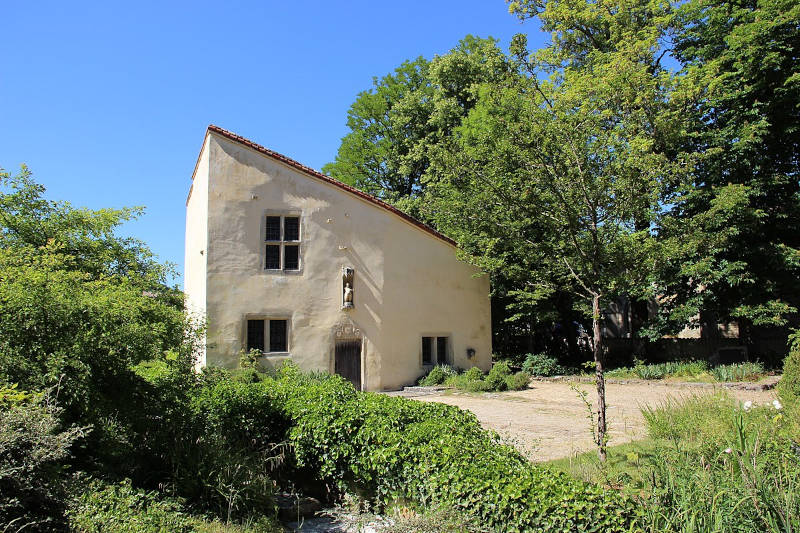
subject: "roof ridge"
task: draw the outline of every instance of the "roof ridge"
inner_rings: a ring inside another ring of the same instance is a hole
[[[416,227],[449,244],[457,246],[455,241],[390,204],[358,189],[335,179],[284,155],[269,149],[235,133],[212,124],[207,127],[207,133],[212,132],[249,147],[265,155],[277,160],[320,180],[342,189],[382,208],[402,218]]]

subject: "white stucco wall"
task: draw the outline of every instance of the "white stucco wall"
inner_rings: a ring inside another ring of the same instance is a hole
[[[350,321],[363,333],[362,383],[365,390],[393,389],[412,382],[425,371],[421,362],[421,336],[446,335],[451,339],[451,360],[456,366],[490,368],[491,354],[489,280],[455,256],[456,248],[380,207],[211,131],[206,144],[209,158],[207,279],[205,296],[208,325],[207,363],[233,367],[238,363],[238,354],[245,341],[247,318],[288,318],[290,357],[303,368],[333,371],[334,326],[343,321]],[[264,270],[264,221],[267,213],[301,215],[301,271],[297,273],[272,273]],[[341,311],[342,266],[355,269],[355,308]],[[199,209],[191,213],[193,198],[187,211],[187,228],[202,214]],[[190,281],[187,273],[187,291],[200,290],[197,280]],[[266,356],[265,365],[275,364],[284,357]],[[190,236],[187,229],[187,257],[191,254]],[[475,357],[467,359],[467,348],[475,349]],[[195,183],[194,197],[202,188]]]
[[[204,320],[206,313],[207,249],[208,245],[208,201],[209,159],[208,136],[203,144],[198,160],[192,184],[186,203],[185,259],[184,264],[184,290],[186,297],[185,303],[187,311],[196,317],[198,322]],[[204,366],[206,362],[205,344],[203,341],[198,355],[198,366]]]

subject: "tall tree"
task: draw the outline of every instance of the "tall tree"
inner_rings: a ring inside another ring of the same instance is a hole
[[[96,422],[98,418],[115,412],[131,379],[130,366],[145,360],[162,357],[165,350],[185,347],[188,353],[194,340],[191,325],[184,315],[182,292],[166,285],[170,267],[158,263],[145,245],[134,239],[120,237],[114,233],[121,223],[134,217],[142,209],[77,209],[64,202],[51,201],[44,197],[45,188],[34,182],[28,169],[24,167],[17,176],[0,170],[0,382],[15,383],[28,390],[41,390],[57,386],[63,390],[58,399],[68,421]]]
[[[623,292],[634,292],[646,284],[649,264],[657,245],[650,227],[657,217],[664,192],[682,174],[682,166],[655,148],[653,140],[654,121],[665,127],[670,76],[653,75],[652,34],[629,39],[612,54],[590,55],[579,63],[565,67],[555,46],[528,57],[523,36],[517,36],[512,48],[519,68],[528,75],[481,86],[478,103],[454,135],[454,146],[435,161],[439,180],[430,183],[431,193],[426,207],[439,226],[458,241],[467,259],[489,271],[501,271],[519,281],[518,296],[534,302],[550,296],[556,289],[567,290],[581,298],[592,321],[598,402],[596,437],[600,458],[605,459],[606,423],[602,310],[606,302]]]
[[[781,326],[794,317],[800,304],[800,4],[790,0],[756,0],[752,2],[693,0],[676,9],[671,52],[682,66],[681,93],[696,95],[691,111],[693,121],[683,149],[699,155],[691,189],[673,207],[672,216],[666,219],[662,234],[676,248],[675,261],[665,262],[658,283],[664,293],[676,295],[662,308],[662,323],[679,325],[691,317],[700,317],[706,329],[715,331],[717,320],[739,320],[741,337],[748,341],[750,326]]]
[[[335,178],[392,203],[415,216],[421,216],[416,200],[425,186],[423,178],[430,166],[431,153],[437,145],[446,140],[474,104],[473,86],[505,75],[509,69],[506,58],[494,40],[467,36],[447,54],[429,61],[423,58],[405,62],[391,74],[373,81],[373,88],[359,94],[348,112],[347,126],[351,130],[342,140],[335,161],[324,166],[322,170]]]

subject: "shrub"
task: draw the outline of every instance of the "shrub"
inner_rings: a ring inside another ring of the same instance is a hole
[[[745,362],[736,364],[722,365],[712,368],[711,372],[717,381],[723,382],[742,381],[753,380],[758,379],[764,372],[763,364],[756,362]]]
[[[493,365],[485,379],[486,382],[490,390],[499,391],[505,390],[507,385],[506,380],[511,374],[511,370],[509,364],[505,361],[499,361]]]
[[[793,409],[800,408],[800,347],[796,347],[790,351],[784,362],[782,376],[780,381],[777,386],[778,393],[781,399],[787,407]]]
[[[477,367],[472,367],[463,374],[466,380],[473,381],[483,380],[483,372]]]
[[[635,518],[634,504],[617,493],[543,470],[530,463],[515,449],[500,444],[496,435],[483,430],[474,414],[441,404],[416,402],[402,398],[357,392],[337,375],[316,380],[292,377],[296,370],[283,371],[272,384],[266,382],[262,385],[276,395],[293,425],[289,433],[298,466],[315,471],[328,486],[341,492],[356,491],[379,502],[407,501],[426,506],[444,506],[475,517],[488,527],[504,531],[627,531]]]
[[[428,374],[421,378],[417,383],[421,386],[432,386],[444,384],[448,378],[457,374],[457,371],[448,365],[437,365],[432,368]]]
[[[445,385],[459,389],[474,392],[489,390],[483,379],[484,375],[480,368],[476,367],[472,367],[463,373],[451,376],[445,381]]]
[[[86,428],[74,428],[62,429],[58,419],[58,410],[38,403],[30,396],[11,387],[4,387],[5,392],[11,391],[17,393],[13,404],[0,408],[0,523],[5,525],[4,531],[51,531],[63,528],[66,496],[63,472],[72,444],[86,433]],[[9,402],[9,393],[4,398]]]
[[[530,381],[531,376],[527,373],[523,371],[506,377],[506,388],[509,390],[522,390],[528,388]]]
[[[156,492],[132,488],[130,481],[127,480],[117,484],[107,485],[97,482],[91,484],[74,505],[69,514],[71,529],[85,533],[162,533],[166,532],[189,533],[196,531],[196,520],[184,512],[179,501],[162,497]]]
[[[552,376],[564,373],[564,369],[559,365],[557,359],[541,352],[537,354],[527,354],[524,362],[522,366],[522,371],[534,376]]]

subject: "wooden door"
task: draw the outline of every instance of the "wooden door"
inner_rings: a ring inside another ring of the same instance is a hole
[[[360,339],[352,339],[350,340],[337,340],[335,344],[335,373],[350,381],[355,386],[356,390],[361,390],[361,351],[362,343]]]

